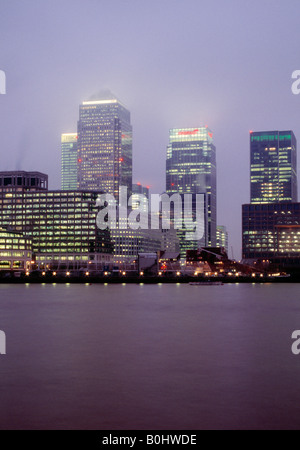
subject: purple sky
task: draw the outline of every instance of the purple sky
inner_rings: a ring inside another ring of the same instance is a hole
[[[214,132],[214,141],[217,148],[218,200],[218,223],[227,226],[235,258],[241,257],[241,204],[249,202],[249,130],[293,129],[300,143],[300,97],[291,94],[292,71],[300,68],[300,0],[253,0],[249,2],[238,0],[46,0],[0,0],[0,68],[7,73],[7,95],[0,95],[0,130],[1,170],[21,169],[42,171],[50,175],[50,188],[60,188],[60,133],[76,131],[79,103],[104,88],[110,89],[130,109],[134,135],[134,181],[151,185],[152,192],[162,192],[165,184],[165,158],[169,127],[196,127],[207,124]]]

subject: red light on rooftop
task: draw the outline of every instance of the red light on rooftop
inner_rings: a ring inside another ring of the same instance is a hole
[[[82,161],[82,159],[78,159],[78,163],[81,163]]]
[[[178,132],[178,135],[193,135],[198,133],[199,129],[195,129],[191,131],[182,131]]]
[[[252,134],[253,132],[253,130],[250,130],[249,133]]]
[[[146,186],[147,189],[151,189],[150,188],[149,184],[148,186]]]
[[[122,162],[125,160],[122,158],[120,158],[119,161]]]
[[[213,133],[209,132],[208,131],[208,136],[212,138],[213,138]]]
[[[171,186],[174,186],[174,183],[171,183]]]
[[[141,184],[142,183],[138,182],[137,185],[140,186]]]

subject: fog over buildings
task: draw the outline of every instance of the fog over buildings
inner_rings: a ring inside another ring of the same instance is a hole
[[[215,0],[208,2],[193,0],[180,1],[168,0],[161,1],[113,0],[109,2],[73,0],[30,1],[22,2],[0,0],[0,69],[6,73],[6,95],[0,95],[0,124],[1,170],[34,170],[49,174],[50,189],[59,188],[61,181],[61,133],[76,132],[80,103],[93,99],[104,89],[110,89],[130,111],[133,130],[133,182],[151,186],[151,192],[162,192],[165,187],[165,163],[169,129],[208,126],[214,133],[214,143],[217,149],[217,195],[218,224],[226,225],[229,235],[229,247],[238,259],[241,255],[241,204],[248,202],[250,190],[249,163],[249,130],[293,130],[299,142],[300,97],[291,92],[292,72],[300,68],[297,32],[299,28],[300,5],[297,0],[287,2],[267,0],[246,2]]]

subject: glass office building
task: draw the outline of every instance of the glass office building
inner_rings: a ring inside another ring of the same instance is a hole
[[[253,261],[269,261],[285,266],[294,266],[300,264],[300,205],[297,201],[297,144],[293,131],[271,131],[267,132],[250,132],[251,183],[251,204],[242,205],[242,255],[244,260]]]
[[[65,133],[61,135],[61,184],[62,190],[73,190],[73,191],[77,189],[77,133]]]
[[[145,195],[149,200],[149,186],[144,187],[141,183],[137,183],[132,185],[132,193],[135,194],[140,194]]]
[[[109,98],[86,101],[80,105],[78,127],[78,188],[81,190],[88,190],[113,194],[117,200],[119,192],[119,186],[127,186],[130,195],[132,187],[132,128],[130,122],[130,113],[112,94]]]
[[[114,262],[118,264],[128,262],[132,262],[138,258],[139,253],[151,253],[160,251],[162,247],[162,234],[161,230],[148,230],[140,229],[134,230],[130,229],[122,230],[115,230],[111,229],[110,231],[112,240],[114,247]]]
[[[148,211],[148,203],[147,205],[143,204],[141,204],[140,199],[140,195],[144,196],[145,198],[149,200],[149,187],[142,186],[141,183],[137,183],[132,185],[132,209],[134,209],[138,208],[144,210],[144,211]]]
[[[216,246],[216,149],[213,143],[213,133],[208,127],[201,127],[199,128],[191,128],[171,129],[169,135],[169,144],[167,148],[166,173],[166,191],[169,195],[174,193],[185,194],[205,194],[205,206],[206,214],[205,237],[200,246]],[[185,245],[184,251],[198,247],[199,243],[196,242],[187,244],[181,235],[181,251]]]
[[[292,131],[270,131],[268,132],[250,132],[251,183],[251,203],[292,202],[297,202],[297,146],[296,139]]]
[[[243,234],[243,259],[250,260],[258,260],[267,259],[274,263],[289,264],[300,263],[300,203],[291,203],[277,202],[279,203],[259,204],[247,204],[242,206]]]
[[[228,256],[228,234],[227,230],[225,226],[217,226],[217,233],[216,231],[217,236],[216,243],[218,248],[224,248]]]
[[[103,264],[111,261],[113,249],[109,232],[100,230],[96,226],[96,218],[98,211],[96,204],[97,194],[89,191],[48,191],[47,186],[48,176],[37,172],[0,172],[0,227],[12,232],[18,232],[32,240],[32,249],[38,265],[60,263],[79,268],[84,264],[92,263]]]

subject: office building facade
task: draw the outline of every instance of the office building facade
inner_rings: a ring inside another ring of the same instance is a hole
[[[77,190],[77,139],[77,133],[65,133],[61,135],[61,186],[62,190],[69,190],[73,191]]]
[[[114,262],[117,264],[121,264],[136,261],[139,253],[157,252],[161,250],[162,242],[162,234],[160,230],[155,230],[141,229],[133,230],[128,228],[123,230],[116,229],[116,230],[110,229],[112,242],[114,247]]]
[[[139,209],[144,211],[148,211],[148,203],[146,206],[143,202],[141,205],[140,199],[140,195],[144,196],[145,199],[149,200],[149,187],[144,187],[146,186],[141,185],[141,183],[137,183],[132,185],[132,209],[134,209],[139,208]]]
[[[225,226],[217,226],[217,230],[216,233],[217,235],[216,244],[218,248],[224,248],[228,256],[228,234],[227,230]]]
[[[243,260],[269,260],[270,262],[285,265],[300,264],[300,203],[291,203],[277,202],[279,203],[259,204],[247,204],[242,206],[243,236]]]
[[[270,131],[268,132],[250,132],[251,183],[251,203],[242,206],[242,256],[244,260],[251,262],[260,261],[279,264],[281,267],[299,265],[300,261],[300,205],[297,201],[297,143],[293,131]]]
[[[32,192],[39,191],[48,191],[48,175],[38,172],[16,171],[8,172],[4,172],[0,172],[0,190],[5,193],[6,203],[9,204],[9,198],[14,196],[10,195],[15,192],[19,193],[23,193],[28,191]]]
[[[140,183],[136,183],[132,185],[132,193],[135,194],[141,194],[146,196],[146,198],[149,198],[149,186],[144,186]]]
[[[20,271],[24,272],[30,270],[32,258],[32,241],[27,237],[25,238],[21,233],[9,232],[4,229],[0,229],[0,271],[12,271],[16,272]]]
[[[250,171],[251,181],[251,203],[295,202],[297,202],[297,144],[295,136],[292,131],[271,131],[267,132],[250,132],[250,149],[251,167]]]
[[[208,127],[201,127],[198,128],[171,129],[169,135],[169,144],[167,148],[166,175],[166,191],[169,195],[177,193],[182,194],[204,194],[205,198],[206,221],[205,226],[205,236],[201,243],[194,242],[186,243],[183,236],[180,237],[182,254],[189,249],[196,249],[200,246],[215,246],[216,242],[216,149],[213,143],[213,133]]]
[[[79,112],[78,131],[78,156],[77,160],[78,168],[78,189],[113,194],[117,200],[119,193],[119,186],[127,186],[129,195],[132,189],[132,127],[130,123],[130,113],[113,95],[108,98],[88,101],[84,101],[80,106]]]
[[[113,248],[108,231],[99,230],[96,225],[96,218],[98,211],[96,204],[97,194],[89,191],[48,191],[47,186],[48,179],[47,175],[36,172],[0,172],[0,227],[12,232],[22,233],[25,237],[32,240],[32,250],[38,266],[64,263],[70,267],[72,266],[78,268],[88,263],[100,265],[111,261]]]

